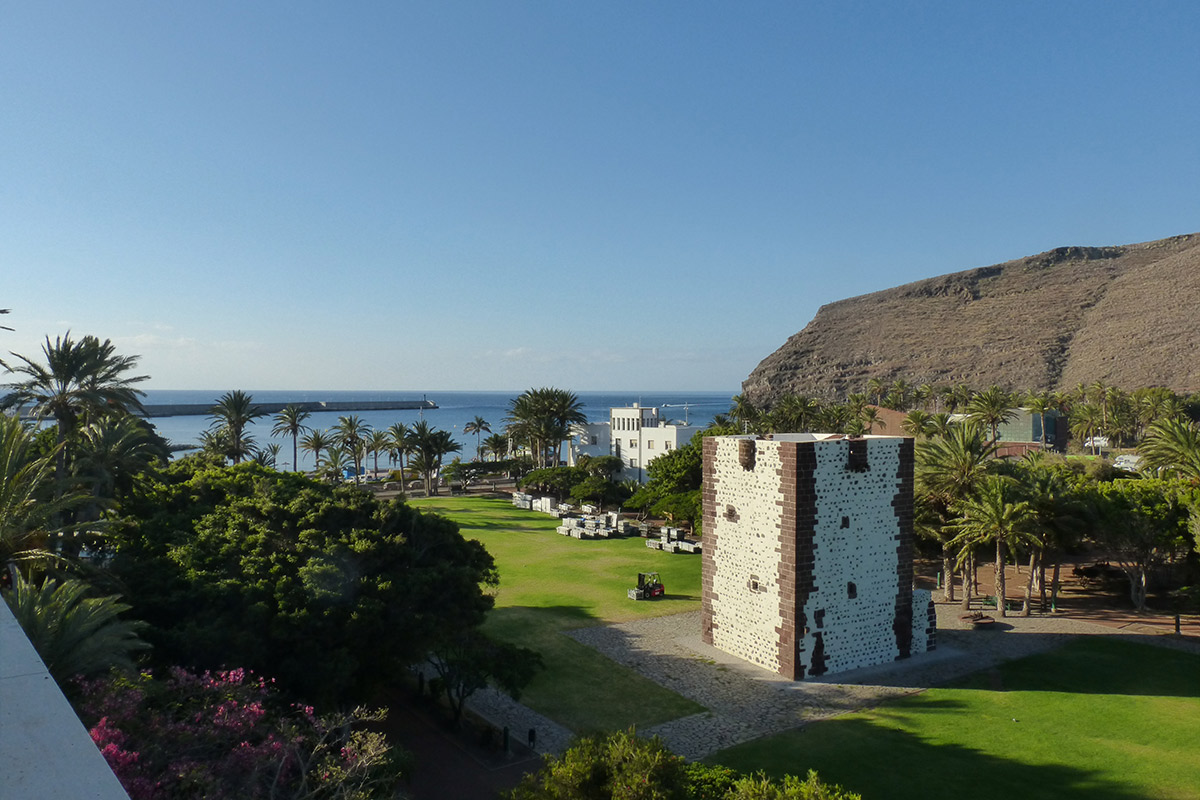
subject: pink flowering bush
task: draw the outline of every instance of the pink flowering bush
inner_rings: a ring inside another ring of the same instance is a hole
[[[360,723],[382,721],[385,712],[360,709],[344,714],[315,715],[312,706],[280,705],[270,682],[240,669],[196,674],[175,666],[163,680],[146,673],[80,681],[78,709],[92,737],[132,800],[158,800],[165,798],[342,798],[364,800],[398,796],[396,786],[403,773],[402,759],[379,733],[355,728]]]

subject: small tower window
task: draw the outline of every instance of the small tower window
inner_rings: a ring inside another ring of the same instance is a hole
[[[847,591],[848,599],[856,599],[857,595],[857,588],[855,582],[847,582]]]
[[[850,520],[848,516],[842,516],[841,521],[841,529],[848,529],[850,526]]]

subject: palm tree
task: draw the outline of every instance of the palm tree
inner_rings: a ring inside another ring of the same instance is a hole
[[[398,461],[401,477],[403,481],[405,466],[404,459],[410,447],[409,436],[409,427],[402,423],[398,422],[390,426],[387,431],[389,439],[388,451],[393,464]]]
[[[946,412],[939,412],[932,415],[929,420],[928,428],[930,435],[934,436],[947,437],[952,429],[958,424],[953,420],[952,415]]]
[[[851,407],[843,404],[831,403],[820,410],[819,417],[820,427],[825,431],[833,433],[844,432],[854,419]]]
[[[1006,601],[1005,555],[1021,545],[1038,546],[1039,542],[1032,532],[1033,512],[1028,502],[1015,500],[1016,484],[1010,477],[992,475],[984,478],[974,494],[959,502],[958,509],[963,518],[949,527],[957,533],[950,545],[960,548],[960,562],[964,560],[963,554],[980,544],[996,543],[996,587],[997,611],[1001,617],[1007,616]]]
[[[876,406],[881,404],[884,392],[884,382],[879,377],[874,377],[868,380],[866,390],[866,394],[874,396]]]
[[[1200,484],[1200,425],[1178,419],[1163,419],[1150,425],[1147,437],[1138,448],[1147,468],[1177,475],[1196,484]]]
[[[1078,495],[1060,473],[1040,465],[1033,461],[1027,461],[1021,468],[1021,490],[1032,508],[1035,534],[1039,537],[1040,547],[1031,548],[1030,573],[1021,614],[1026,617],[1030,612],[1030,601],[1035,579],[1041,595],[1041,608],[1046,609],[1045,567],[1048,554],[1053,556],[1053,571],[1051,585],[1051,607],[1056,602],[1059,587],[1062,553],[1082,537],[1087,516],[1085,506]],[[1035,453],[1026,454],[1026,459]]]
[[[275,424],[271,432],[272,436],[291,436],[293,440],[293,471],[299,471],[298,456],[298,442],[300,434],[310,430],[304,423],[312,414],[295,404],[288,404],[275,417]]]
[[[967,406],[975,395],[973,391],[967,384],[959,383],[950,388],[946,396],[946,402],[948,410],[953,413]]]
[[[918,385],[914,391],[914,397],[921,406],[921,410],[928,411],[928,407],[931,402],[936,400],[937,395],[935,387],[931,383],[925,382]]]
[[[12,568],[18,564],[58,559],[47,550],[48,537],[62,530],[56,522],[62,513],[76,506],[83,498],[78,492],[71,492],[55,495],[52,488],[55,459],[59,445],[49,455],[39,453],[29,428],[14,415],[0,414],[0,568]],[[0,582],[6,578],[0,574]]]
[[[114,668],[134,669],[133,654],[151,647],[137,636],[144,623],[117,619],[119,615],[131,608],[116,596],[89,597],[90,585],[76,578],[60,582],[48,578],[36,586],[18,574],[11,592],[6,597],[10,608],[52,676],[63,687],[71,677],[96,675]]]
[[[11,353],[19,362],[12,365],[0,358],[0,365],[9,372],[26,378],[3,386],[10,391],[0,402],[0,410],[28,404],[32,415],[36,420],[55,419],[60,447],[56,461],[56,476],[60,484],[66,477],[67,447],[79,423],[107,411],[126,413],[144,412],[140,400],[144,393],[134,387],[149,377],[128,374],[137,366],[139,356],[118,356],[110,340],[101,341],[90,334],[75,342],[69,332],[51,343],[47,336],[43,346],[44,366],[22,355]]]
[[[255,449],[251,455],[254,461],[262,466],[274,469],[276,466],[278,457],[281,447],[278,443],[270,443],[266,447]]]
[[[318,474],[330,482],[334,483],[338,483],[342,480],[344,472],[347,466],[345,450],[338,446],[333,446],[328,449],[325,463],[318,470]]]
[[[907,410],[909,404],[910,388],[909,384],[902,379],[896,379],[892,385],[885,399],[880,405],[896,410]]]
[[[93,519],[98,518],[100,503],[109,503],[132,486],[134,477],[155,464],[165,464],[170,457],[169,446],[146,421],[130,416],[105,416],[89,423],[78,431],[76,453],[71,465],[72,473],[90,486],[92,496],[95,500]]]
[[[1089,403],[1076,408],[1071,417],[1071,429],[1072,435],[1093,448],[1093,455],[1097,455],[1099,451],[1098,435],[1103,425],[1103,413],[1098,406]]]
[[[1041,392],[1037,393],[1031,393],[1026,399],[1026,406],[1032,414],[1037,414],[1039,419],[1040,439],[1041,448],[1044,450],[1046,446],[1045,419],[1047,413],[1054,409],[1054,402],[1049,392]]]
[[[819,410],[819,403],[815,399],[798,395],[788,395],[781,400],[776,409],[780,417],[777,430],[785,432],[801,432],[810,430],[810,424],[814,414]]]
[[[447,431],[431,428],[426,420],[420,420],[413,426],[411,434],[412,448],[414,452],[413,465],[423,476],[426,496],[436,495],[439,490],[435,479],[441,468],[443,458],[448,454],[461,451],[461,444],[454,441],[451,434]]]
[[[482,450],[480,438],[482,433],[491,433],[490,423],[482,417],[477,415],[472,421],[467,423],[463,429],[464,433],[468,435],[474,433],[477,437],[477,460],[482,460]]]
[[[564,390],[549,387],[528,390],[510,402],[510,410],[506,419],[510,433],[516,438],[528,443],[533,454],[536,466],[552,466],[558,463],[562,442],[570,436],[571,425],[586,423],[587,419],[582,409],[582,403],[574,393]]]
[[[300,442],[301,448],[308,452],[313,453],[315,461],[315,469],[319,470],[321,465],[321,461],[320,457],[322,452],[331,448],[336,444],[335,440],[328,432],[319,430],[311,430]]]
[[[916,447],[915,487],[921,495],[932,517],[925,530],[941,543],[947,601],[953,601],[954,547],[951,543],[953,536],[949,527],[955,515],[956,506],[971,494],[986,474],[996,450],[995,444],[988,442],[981,427],[975,423],[953,425],[946,436],[936,436],[918,443]],[[969,602],[973,570],[963,570],[964,603]]]
[[[861,417],[862,422],[866,425],[866,433],[873,433],[874,426],[878,425],[882,430],[886,429],[886,423],[879,415],[878,409],[874,407],[868,407],[863,410]]]
[[[748,432],[759,420],[762,415],[762,411],[756,407],[743,393],[733,396],[730,417],[742,428],[743,432]]]
[[[1012,395],[997,386],[993,386],[979,393],[973,397],[967,407],[969,418],[986,426],[991,430],[993,444],[998,441],[998,430],[999,426],[1016,418],[1017,414],[1013,406]]]
[[[483,442],[483,446],[486,451],[492,454],[494,460],[500,460],[507,455],[509,446],[509,439],[502,434],[496,433],[486,438]]]
[[[356,479],[362,474],[361,463],[363,453],[362,442],[369,432],[371,428],[357,415],[339,417],[335,430],[338,441],[353,460]]]
[[[369,433],[365,440],[366,452],[374,457],[374,473],[377,479],[379,471],[378,462],[380,453],[388,451],[392,442],[391,438],[386,431],[378,430],[374,430]]]
[[[907,414],[901,424],[902,430],[909,435],[917,438],[921,438],[930,434],[931,427],[931,423],[933,416],[929,412],[919,409],[914,409]]]
[[[853,417],[857,418],[861,418],[869,404],[867,395],[859,393],[852,393],[847,396],[846,400],[846,404],[849,408]]]
[[[227,454],[235,464],[254,453],[253,439],[245,433],[245,428],[256,419],[265,416],[266,412],[253,405],[252,397],[241,390],[233,390],[222,395],[210,411],[213,422],[209,428],[223,431],[227,436]]]

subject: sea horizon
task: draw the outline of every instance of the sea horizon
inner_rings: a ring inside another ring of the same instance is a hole
[[[257,403],[345,401],[429,400],[439,407],[432,409],[373,410],[358,412],[358,416],[373,429],[386,429],[396,422],[410,425],[423,418],[433,427],[449,431],[463,449],[458,455],[466,461],[475,457],[479,437],[463,433],[464,426],[479,416],[488,421],[494,434],[502,431],[510,402],[526,390],[503,391],[435,390],[245,390]],[[655,392],[657,391],[618,391],[576,392],[589,422],[606,421],[611,407],[639,406],[664,408],[663,416],[670,421],[705,426],[718,414],[727,412],[736,391]],[[154,418],[150,420],[160,434],[174,445],[196,445],[201,433],[213,424],[212,418],[202,415]],[[227,390],[192,390],[146,389],[143,404],[213,404]],[[293,470],[291,438],[270,437],[273,420],[268,416],[251,423],[247,430],[258,446],[273,442],[281,444],[277,468]],[[314,429],[327,430],[336,425],[338,418],[354,412],[313,412],[305,424]],[[311,454],[299,451],[299,470],[312,469],[315,465]]]

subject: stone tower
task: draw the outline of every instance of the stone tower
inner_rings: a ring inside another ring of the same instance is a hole
[[[935,617],[930,591],[913,589],[913,439],[887,436],[848,437],[829,434],[781,434],[765,438],[747,436],[713,437],[704,439],[702,617],[703,641],[794,680],[888,662],[935,648]]]

